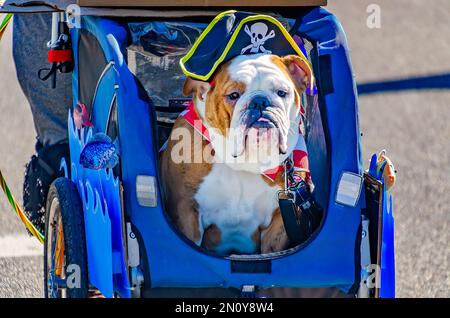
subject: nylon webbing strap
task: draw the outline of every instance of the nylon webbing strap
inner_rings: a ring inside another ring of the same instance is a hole
[[[296,207],[293,201],[290,199],[279,198],[279,205],[281,214],[286,232],[289,240],[292,245],[298,245],[306,240],[305,236],[298,219],[297,214]]]

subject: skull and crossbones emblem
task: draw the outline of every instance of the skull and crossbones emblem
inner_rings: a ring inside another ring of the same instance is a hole
[[[251,40],[251,44],[245,47],[241,50],[241,54],[243,54],[250,50],[250,53],[256,53],[260,52],[268,54],[273,53],[269,50],[265,49],[263,45],[264,45],[267,40],[275,37],[275,30],[267,31],[269,30],[267,25],[261,22],[256,22],[249,28],[247,24],[244,29],[246,33],[250,36]]]

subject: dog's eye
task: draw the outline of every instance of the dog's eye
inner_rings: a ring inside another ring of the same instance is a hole
[[[238,92],[234,92],[228,95],[227,96],[229,100],[234,101],[240,98],[240,94]]]
[[[287,92],[286,92],[282,90],[278,90],[277,93],[278,96],[282,98],[283,98],[287,96]]]

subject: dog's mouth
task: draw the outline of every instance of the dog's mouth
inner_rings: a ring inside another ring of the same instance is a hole
[[[253,122],[253,123],[249,125],[249,128],[260,129],[271,129],[278,128],[279,126],[275,119],[269,114],[263,114],[258,118]]]
[[[285,154],[287,151],[287,139],[288,125],[285,124],[281,114],[265,110],[263,111],[247,111],[242,117],[241,123],[237,129],[234,138],[235,146],[232,154],[234,158],[241,156],[249,145],[255,146],[254,145],[267,147],[272,146],[280,154]]]

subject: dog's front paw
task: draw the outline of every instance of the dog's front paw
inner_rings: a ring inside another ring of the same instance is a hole
[[[289,243],[288,239],[286,235],[281,235],[272,239],[272,242],[269,242],[266,244],[263,243],[261,247],[261,251],[263,254],[268,253],[270,253],[282,251],[288,248],[289,244]]]
[[[264,253],[269,253],[281,251],[287,249],[289,245],[289,241],[286,233],[281,215],[281,214],[278,210],[274,215],[271,223],[269,227],[262,233],[261,244],[261,251],[264,255]]]

